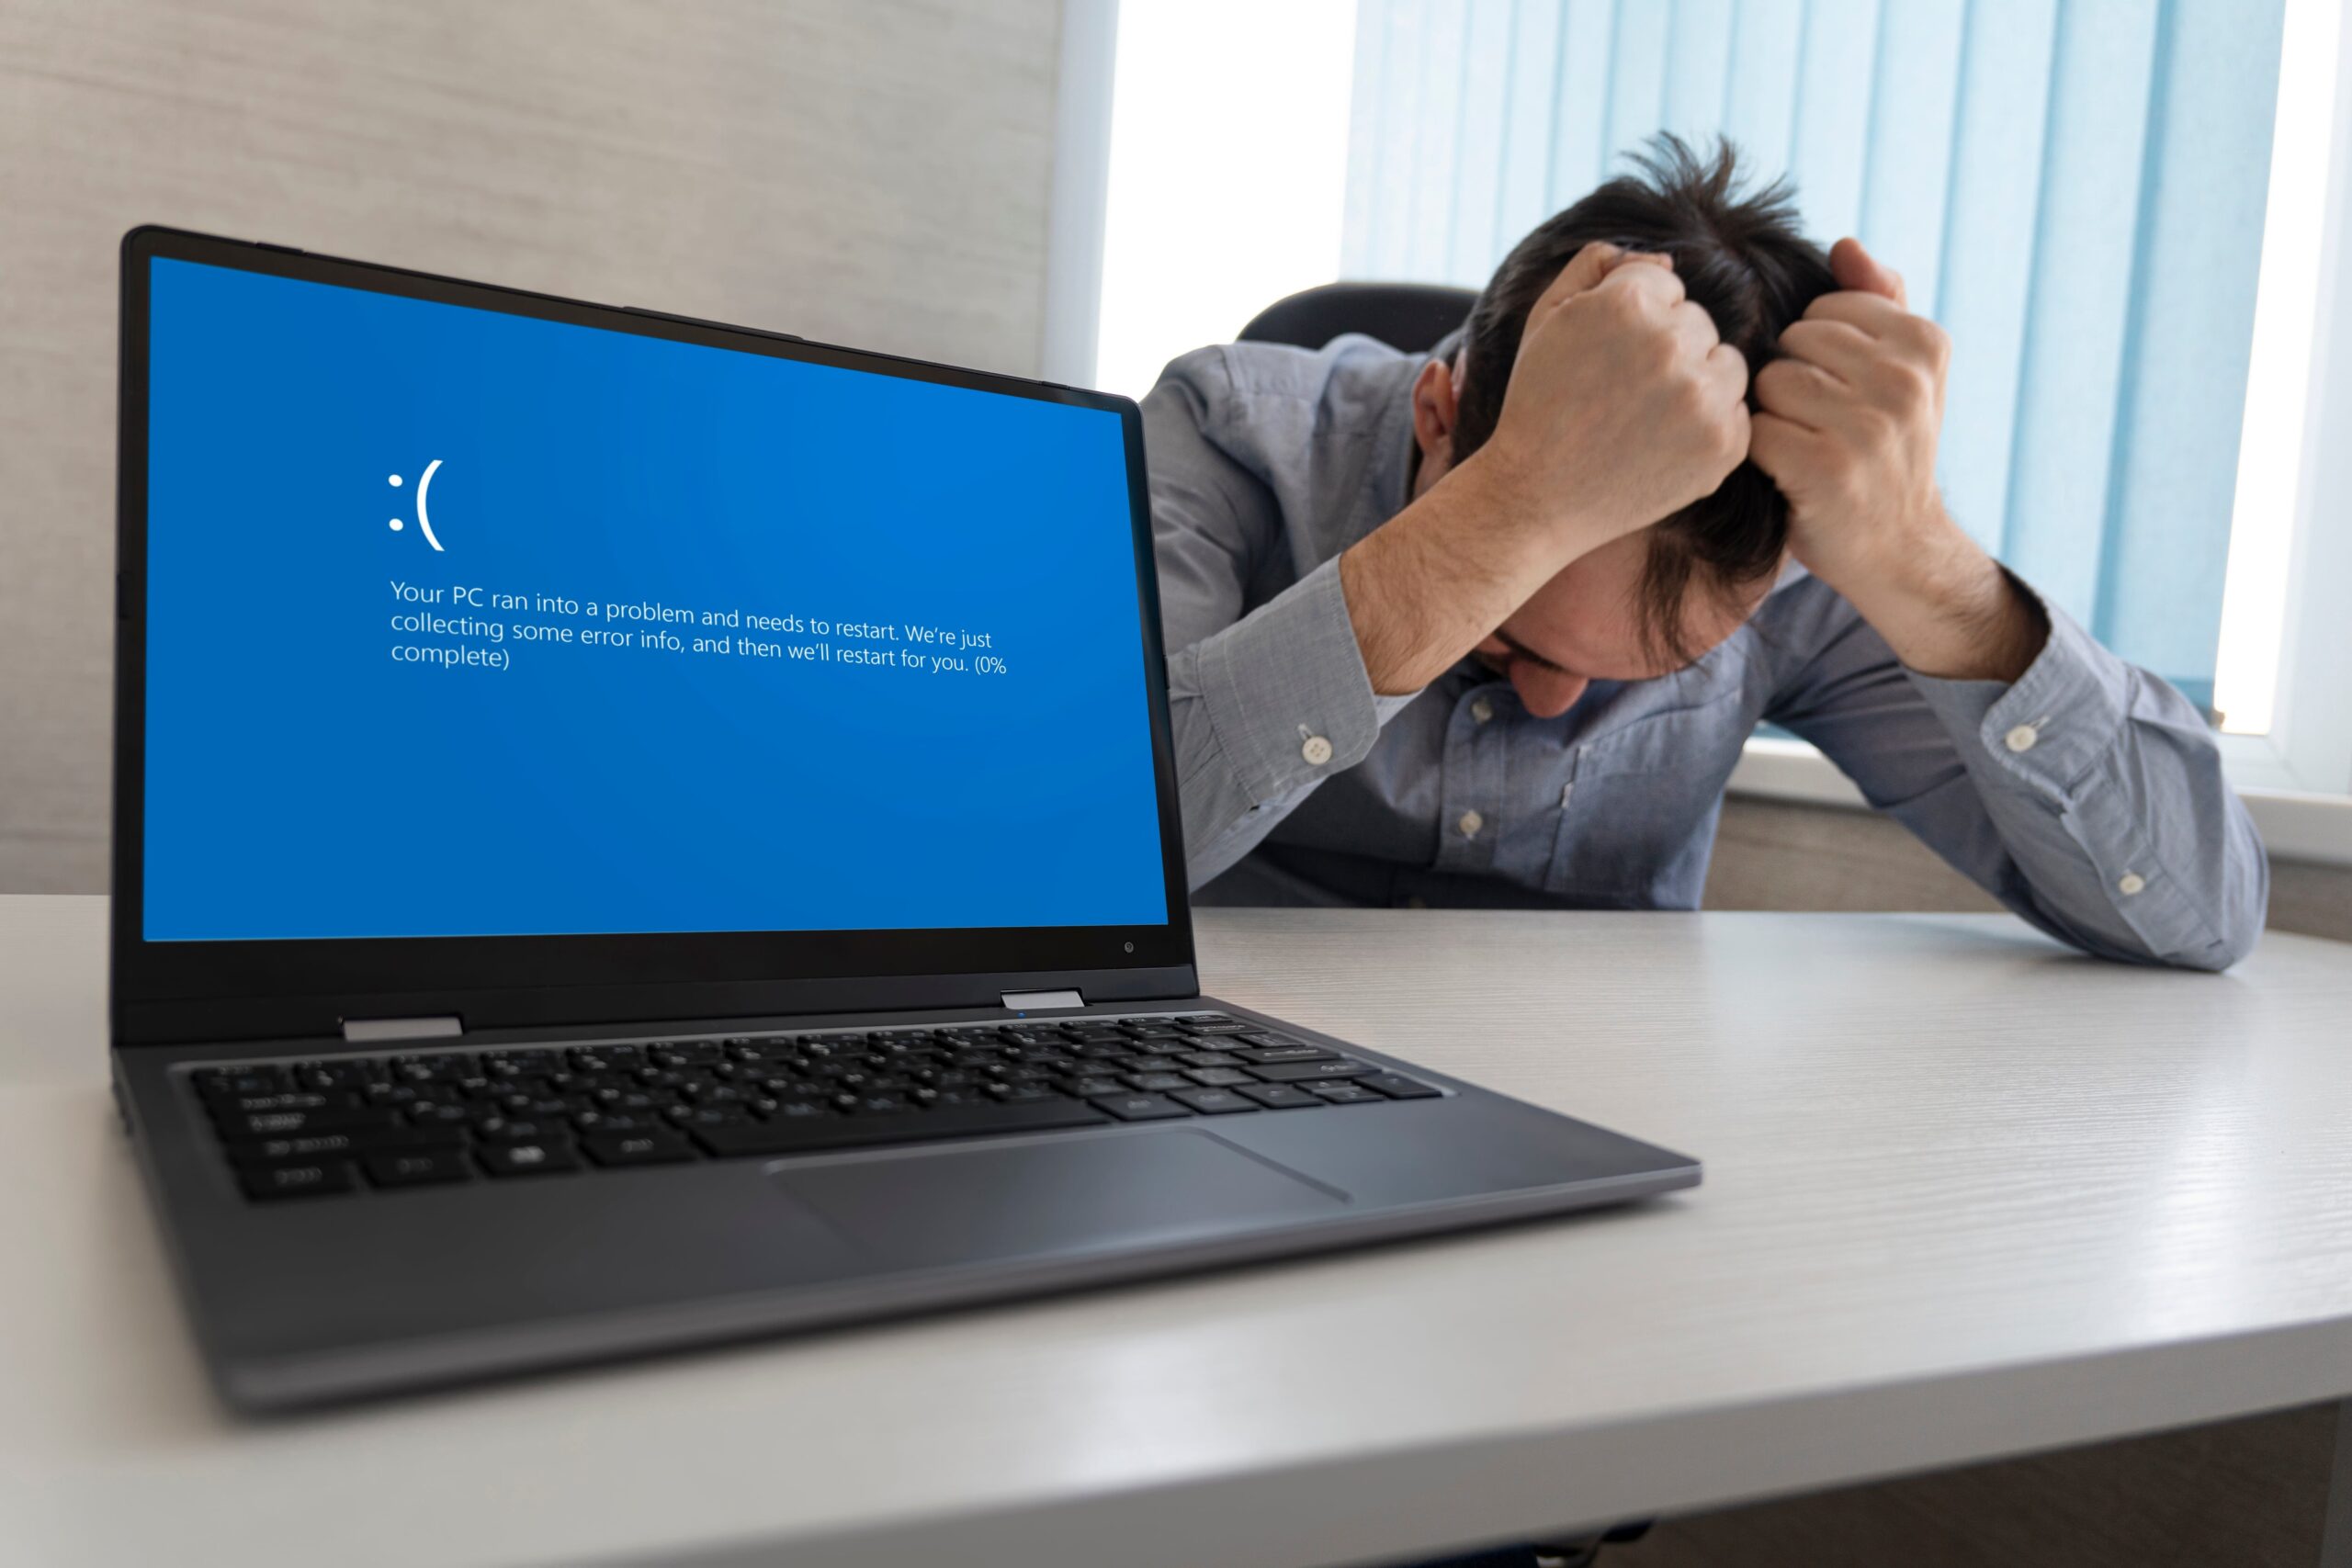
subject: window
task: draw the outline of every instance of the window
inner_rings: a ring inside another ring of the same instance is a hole
[[[1348,0],[1125,0],[1119,7],[1096,386],[1140,399],[1170,359],[1196,347],[1231,340],[1258,310],[1287,294],[1339,276],[1356,6]]]
[[[1962,524],[2118,651],[2171,679],[2216,718],[2240,784],[2341,794],[2352,788],[2352,701],[2320,672],[2352,668],[2352,635],[2335,604],[2352,586],[2352,543],[2340,517],[2352,470],[2312,434],[2352,399],[2352,310],[2338,310],[2346,118],[2337,90],[2344,29],[2334,0],[1380,0],[1279,6],[1126,0],[1121,7],[1102,310],[1102,384],[1137,394],[1173,352],[1226,337],[1279,294],[1339,276],[1480,284],[1518,235],[1602,179],[1653,130],[1733,138],[1754,170],[1791,175],[1808,229],[1825,238],[1853,231],[1905,273],[1914,304],[1947,325],[1955,353],[1941,459],[1947,498]]]

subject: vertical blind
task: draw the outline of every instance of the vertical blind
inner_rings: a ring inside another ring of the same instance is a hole
[[[1621,168],[1619,155],[1664,129],[1698,142],[1726,134],[1753,175],[1792,179],[1806,231],[1824,243],[1853,233],[1905,275],[1913,305],[1946,326],[1954,348],[1939,467],[1950,510],[1978,539],[2122,655],[2170,678],[2210,706],[2267,193],[2284,0],[1360,0],[1343,248],[1345,276],[1480,284],[1520,235]]]

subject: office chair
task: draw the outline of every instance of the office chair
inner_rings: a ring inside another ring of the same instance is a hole
[[[1362,333],[1408,354],[1426,353],[1465,320],[1476,298],[1476,291],[1445,286],[1396,283],[1334,283],[1296,292],[1262,310],[1242,329],[1238,341],[1272,343],[1315,349],[1347,333]],[[1422,1568],[1592,1568],[1604,1543],[1637,1541],[1652,1528],[1649,1520],[1621,1525],[1598,1536],[1555,1545],[1521,1545],[1427,1564]]]
[[[1317,286],[1289,296],[1264,309],[1241,330],[1238,341],[1273,343],[1317,349],[1345,333],[1363,333],[1405,353],[1425,353],[1464,321],[1476,297],[1476,291],[1445,286],[1402,283],[1342,283]]]

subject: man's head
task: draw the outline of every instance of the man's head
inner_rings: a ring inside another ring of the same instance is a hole
[[[1772,356],[1780,334],[1817,297],[1836,288],[1826,254],[1799,233],[1786,185],[1743,191],[1733,149],[1724,141],[1704,161],[1678,138],[1661,134],[1631,175],[1610,181],[1530,232],[1502,263],[1474,307],[1453,363],[1426,366],[1414,391],[1416,437],[1421,449],[1417,494],[1477,450],[1494,432],[1530,309],[1577,252],[1595,241],[1669,256],[1690,299],[1709,312],[1722,339],[1743,352],[1752,375]],[[1761,604],[1781,565],[1787,536],[1787,502],[1754,464],[1743,462],[1713,494],[1570,565],[1510,617],[1477,651],[1491,666],[1509,673],[1530,711],[1549,717],[1572,705],[1590,679],[1648,679],[1683,666],[1721,642]]]

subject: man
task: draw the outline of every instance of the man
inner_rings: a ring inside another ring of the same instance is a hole
[[[1204,902],[1696,908],[1727,779],[1756,724],[1772,721],[1815,743],[1870,799],[2025,919],[2088,953],[2219,970],[2251,949],[2267,902],[2265,856],[2197,710],[2164,682],[2115,658],[1984,554],[1943,510],[1933,480],[1948,341],[1906,307],[1901,279],[1848,238],[1826,254],[1796,232],[1785,187],[1744,195],[1727,144],[1707,162],[1664,137],[1634,176],[1614,180],[1535,230],[1503,262],[1462,329],[1425,360],[1349,336],[1317,352],[1237,343],[1177,359],[1143,405],[1190,877]]]

